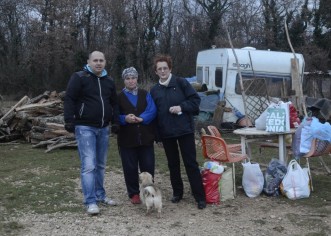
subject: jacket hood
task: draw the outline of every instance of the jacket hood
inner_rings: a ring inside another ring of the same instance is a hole
[[[88,64],[87,63],[84,67],[84,70],[90,73],[95,75],[92,70]],[[100,77],[104,77],[107,76],[107,72],[104,68]]]

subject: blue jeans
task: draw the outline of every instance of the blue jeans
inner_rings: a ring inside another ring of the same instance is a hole
[[[109,126],[103,128],[99,128],[79,125],[75,127],[75,135],[78,145],[78,149],[79,155],[81,162],[81,182],[84,198],[84,204],[88,205],[103,200],[106,196],[104,186],[104,179],[107,156],[109,141]]]

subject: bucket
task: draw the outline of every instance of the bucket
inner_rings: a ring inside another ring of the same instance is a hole
[[[252,127],[253,125],[249,118],[248,118],[244,116],[245,117],[243,117],[239,119],[238,119],[237,123],[239,126],[246,127],[246,126],[248,127]]]

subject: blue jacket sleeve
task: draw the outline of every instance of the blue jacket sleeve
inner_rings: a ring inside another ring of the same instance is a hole
[[[143,120],[143,122],[142,123],[146,125],[153,121],[155,118],[157,114],[157,109],[155,104],[150,94],[151,93],[147,93],[146,98],[147,102],[147,106],[144,112],[140,114],[140,116]]]

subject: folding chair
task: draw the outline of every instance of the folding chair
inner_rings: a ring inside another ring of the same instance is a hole
[[[204,158],[207,159],[221,163],[232,163],[232,167],[233,185],[234,196],[236,196],[235,174],[235,164],[236,162],[240,162],[246,159],[249,159],[248,156],[240,153],[231,153],[229,152],[229,148],[227,144],[224,139],[210,135],[203,135],[201,136],[202,146],[202,153]]]
[[[216,126],[210,125],[208,126],[207,127],[211,135],[217,137],[222,138],[221,134]],[[241,149],[241,144],[227,144],[227,146],[229,149],[230,154],[232,152],[236,153],[236,152],[240,153],[242,152]]]
[[[326,141],[315,139],[313,139],[312,144],[310,150],[307,154],[302,157],[305,157],[306,159],[306,163],[310,180],[310,187],[312,192],[313,190],[312,176],[311,173],[310,168],[309,159],[315,157],[319,157],[319,158],[323,165],[326,169],[329,174],[331,173],[330,170],[326,164],[321,156],[328,154],[330,155],[331,153],[331,143]]]

